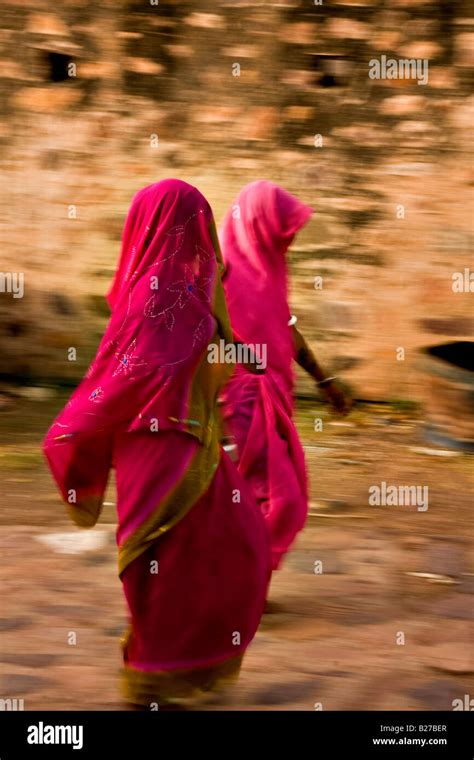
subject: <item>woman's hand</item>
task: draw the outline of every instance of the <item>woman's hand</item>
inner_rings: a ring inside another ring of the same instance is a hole
[[[328,385],[323,388],[323,389],[328,401],[336,412],[342,415],[348,415],[352,405],[352,400],[333,379]]]

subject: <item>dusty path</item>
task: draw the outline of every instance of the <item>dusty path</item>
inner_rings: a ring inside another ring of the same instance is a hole
[[[298,423],[306,449],[312,489],[311,512],[307,527],[272,586],[273,613],[265,616],[260,630],[249,651],[239,683],[229,694],[204,709],[364,709],[452,709],[452,701],[474,693],[473,629],[474,567],[472,526],[473,460],[465,455],[444,456],[432,454],[420,438],[418,422],[399,409],[367,406],[353,413],[347,422],[335,425],[325,410],[306,404],[298,409]],[[126,615],[116,571],[114,539],[114,492],[111,486],[102,520],[95,531],[57,540],[56,533],[78,533],[67,520],[37,447],[40,437],[62,400],[59,396],[51,399],[7,398],[3,401],[0,458],[2,477],[0,524],[2,606],[0,610],[2,697],[24,699],[25,709],[124,709],[117,691],[117,670],[120,664],[118,640]],[[425,513],[413,507],[369,507],[368,488],[383,481],[392,484],[416,484],[429,486],[429,508]],[[323,432],[315,433],[314,417],[323,417]]]

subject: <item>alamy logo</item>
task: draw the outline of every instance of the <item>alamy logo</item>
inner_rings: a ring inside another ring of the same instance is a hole
[[[474,698],[471,698],[469,694],[465,694],[463,699],[458,698],[453,700],[452,703],[453,711],[458,711],[462,710],[469,711],[474,711]]]
[[[267,363],[267,348],[266,344],[261,344],[227,343],[224,339],[220,339],[219,344],[208,344],[208,356],[207,358],[209,363],[237,363],[250,364],[255,363],[256,367],[261,370],[266,369]]]
[[[24,294],[24,272],[0,272],[0,293],[11,293],[14,298],[23,298]]]
[[[0,698],[0,711],[24,711],[24,699],[12,698]]]
[[[42,721],[36,725],[29,725],[28,730],[27,743],[35,745],[43,744],[58,745],[72,745],[74,750],[83,748],[83,726],[44,725]]]
[[[372,79],[384,80],[401,79],[416,79],[418,85],[426,85],[428,82],[428,68],[429,64],[428,59],[387,59],[387,55],[383,55],[378,59],[371,59],[369,62],[369,77]]]
[[[452,278],[453,282],[452,287],[453,292],[458,293],[474,293],[474,272],[470,272],[469,268],[464,268],[464,272],[456,272],[452,274]]]
[[[389,485],[383,480],[380,485],[374,485],[369,487],[369,506],[416,506],[418,511],[427,511],[428,507],[428,486],[404,486]]]

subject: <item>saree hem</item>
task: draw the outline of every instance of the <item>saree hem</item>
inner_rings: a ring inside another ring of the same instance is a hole
[[[92,528],[97,524],[102,507],[102,498],[92,496],[88,499],[82,498],[80,504],[72,504],[68,502],[65,502],[66,511],[69,517],[76,526],[83,528]]]
[[[170,671],[148,672],[140,671],[127,665],[121,669],[121,680],[122,694],[127,701],[138,705],[147,706],[154,702],[163,703],[196,698],[207,693],[212,692],[236,680],[239,674],[243,659],[243,653],[208,666]]]

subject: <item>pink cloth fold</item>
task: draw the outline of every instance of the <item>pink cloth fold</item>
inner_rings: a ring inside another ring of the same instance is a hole
[[[292,420],[294,379],[292,369],[295,348],[289,323],[290,313],[288,304],[286,252],[295,235],[311,216],[312,209],[274,183],[261,180],[245,187],[235,200],[225,218],[219,234],[225,266],[224,286],[234,335],[245,344],[267,344],[267,367],[264,375],[251,375],[240,365],[223,392],[224,418],[228,429],[237,441],[239,470],[250,484],[265,517],[270,536],[274,570],[279,566],[283,557],[304,525],[307,513],[307,482],[303,450]]]
[[[256,632],[264,606],[270,570],[268,537],[251,490],[219,446],[216,397],[231,370],[229,365],[209,363],[207,345],[215,339],[233,340],[219,272],[223,268],[210,206],[198,190],[179,180],[167,180],[142,189],[134,198],[126,222],[118,270],[109,295],[112,317],[89,371],[51,427],[44,444],[45,452],[64,499],[70,502],[72,517],[81,525],[92,525],[97,520],[111,465],[116,467],[119,561],[120,574],[130,614],[130,629],[124,645],[124,693],[130,701],[149,706],[151,702],[183,697],[215,686],[230,674],[236,676],[244,652]]]
[[[124,430],[175,429],[190,433],[201,441],[206,440],[214,411],[215,397],[222,379],[207,363],[207,347],[216,333],[228,340],[232,340],[223,298],[219,298],[221,262],[213,240],[214,221],[209,204],[197,189],[180,180],[168,179],[144,188],[135,195],[126,220],[118,269],[108,298],[112,314],[96,355],[86,375],[52,425],[45,439],[44,448],[50,467],[66,502],[74,492],[76,512],[93,497],[100,503],[112,463],[113,436]]]
[[[267,344],[268,364],[278,383],[285,383],[290,399],[293,386],[292,361],[295,352],[291,331],[288,326],[290,315],[288,303],[288,283],[286,253],[296,233],[309,219],[312,213],[311,208],[276,184],[263,180],[259,180],[243,188],[225,216],[219,235],[225,267],[225,273],[223,279],[232,328],[235,336],[246,343]]]

